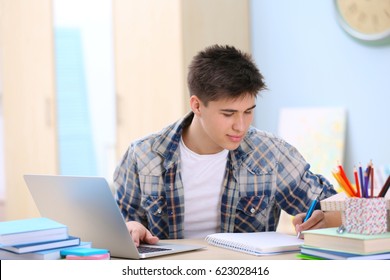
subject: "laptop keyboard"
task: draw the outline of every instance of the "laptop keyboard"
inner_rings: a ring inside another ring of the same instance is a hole
[[[139,253],[149,253],[153,252],[168,251],[172,250],[173,249],[165,248],[153,247],[143,246],[139,246],[138,249]]]

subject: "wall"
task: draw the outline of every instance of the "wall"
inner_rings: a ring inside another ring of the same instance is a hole
[[[1,50],[3,97],[4,151],[6,199],[5,219],[14,219],[35,216],[39,214],[23,179],[23,174],[36,173],[55,174],[57,170],[57,153],[55,91],[53,49],[52,16],[52,4],[50,0],[25,1],[21,0],[0,0],[1,16],[0,20]]]
[[[3,104],[2,100],[3,98],[2,93],[3,95],[2,76],[2,58],[0,54],[0,221],[2,221],[3,220],[5,215],[4,211],[5,187],[5,177],[4,156],[4,144],[3,121],[4,123],[3,116]],[[0,53],[2,53],[2,37],[0,32]],[[2,11],[0,8],[0,19],[2,16]]]
[[[337,21],[333,1],[318,1],[302,0],[290,1],[280,0],[268,1],[251,1],[252,35],[252,48],[255,59],[265,77],[269,90],[258,99],[255,120],[255,124],[258,128],[277,133],[279,112],[282,107],[308,107],[312,106],[345,107],[348,114],[345,157],[345,168],[351,177],[354,165],[361,163],[365,165],[371,158],[376,166],[390,164],[390,150],[388,146],[390,135],[387,122],[387,109],[390,102],[389,76],[390,54],[390,43],[379,45],[366,44],[353,39],[342,30]]]
[[[3,116],[3,98],[2,71],[2,58],[0,54],[0,205],[2,205],[5,195],[5,177],[4,156],[4,144],[3,121],[4,123]],[[0,32],[0,53],[2,53],[2,37]],[[0,211],[0,221],[2,217],[1,213],[4,211]],[[0,18],[2,17],[1,10],[0,11]]]

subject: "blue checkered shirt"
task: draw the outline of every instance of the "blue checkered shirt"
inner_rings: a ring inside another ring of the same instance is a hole
[[[314,174],[309,170],[310,166],[294,147],[274,135],[251,127],[237,150],[229,151],[223,185],[223,192],[221,197],[220,218],[220,232],[242,232],[275,231],[278,223],[281,209],[292,215],[307,211],[310,204],[324,188],[320,200],[336,193],[332,185],[323,176]],[[184,213],[185,209],[183,185],[180,174],[181,170],[179,151],[179,144],[183,130],[192,120],[194,114],[190,113],[181,120],[167,127],[158,133],[150,135],[132,143],[124,155],[114,174],[114,182],[116,189],[116,199],[122,214],[126,221],[137,221],[143,224],[155,235],[162,239],[174,239],[183,238]]]

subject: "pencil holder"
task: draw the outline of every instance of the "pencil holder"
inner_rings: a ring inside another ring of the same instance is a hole
[[[390,199],[381,197],[367,198],[347,197],[345,193],[339,193],[320,202],[322,211],[340,211],[341,213],[343,225],[346,231],[353,233],[365,234],[367,235],[380,234],[386,232],[390,232]]]
[[[387,203],[384,197],[377,198],[347,198],[345,201],[345,211],[343,211],[342,220],[343,218],[343,224],[345,228],[348,232],[368,235],[384,233],[388,231],[389,219],[389,212],[387,208]]]

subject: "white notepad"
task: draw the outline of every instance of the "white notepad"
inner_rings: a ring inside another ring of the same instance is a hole
[[[288,252],[299,251],[300,247],[303,243],[303,239],[299,239],[294,235],[290,235],[278,232],[256,232],[252,233],[217,233],[208,235],[205,239],[208,243],[208,244],[254,255],[265,255],[285,253]]]

